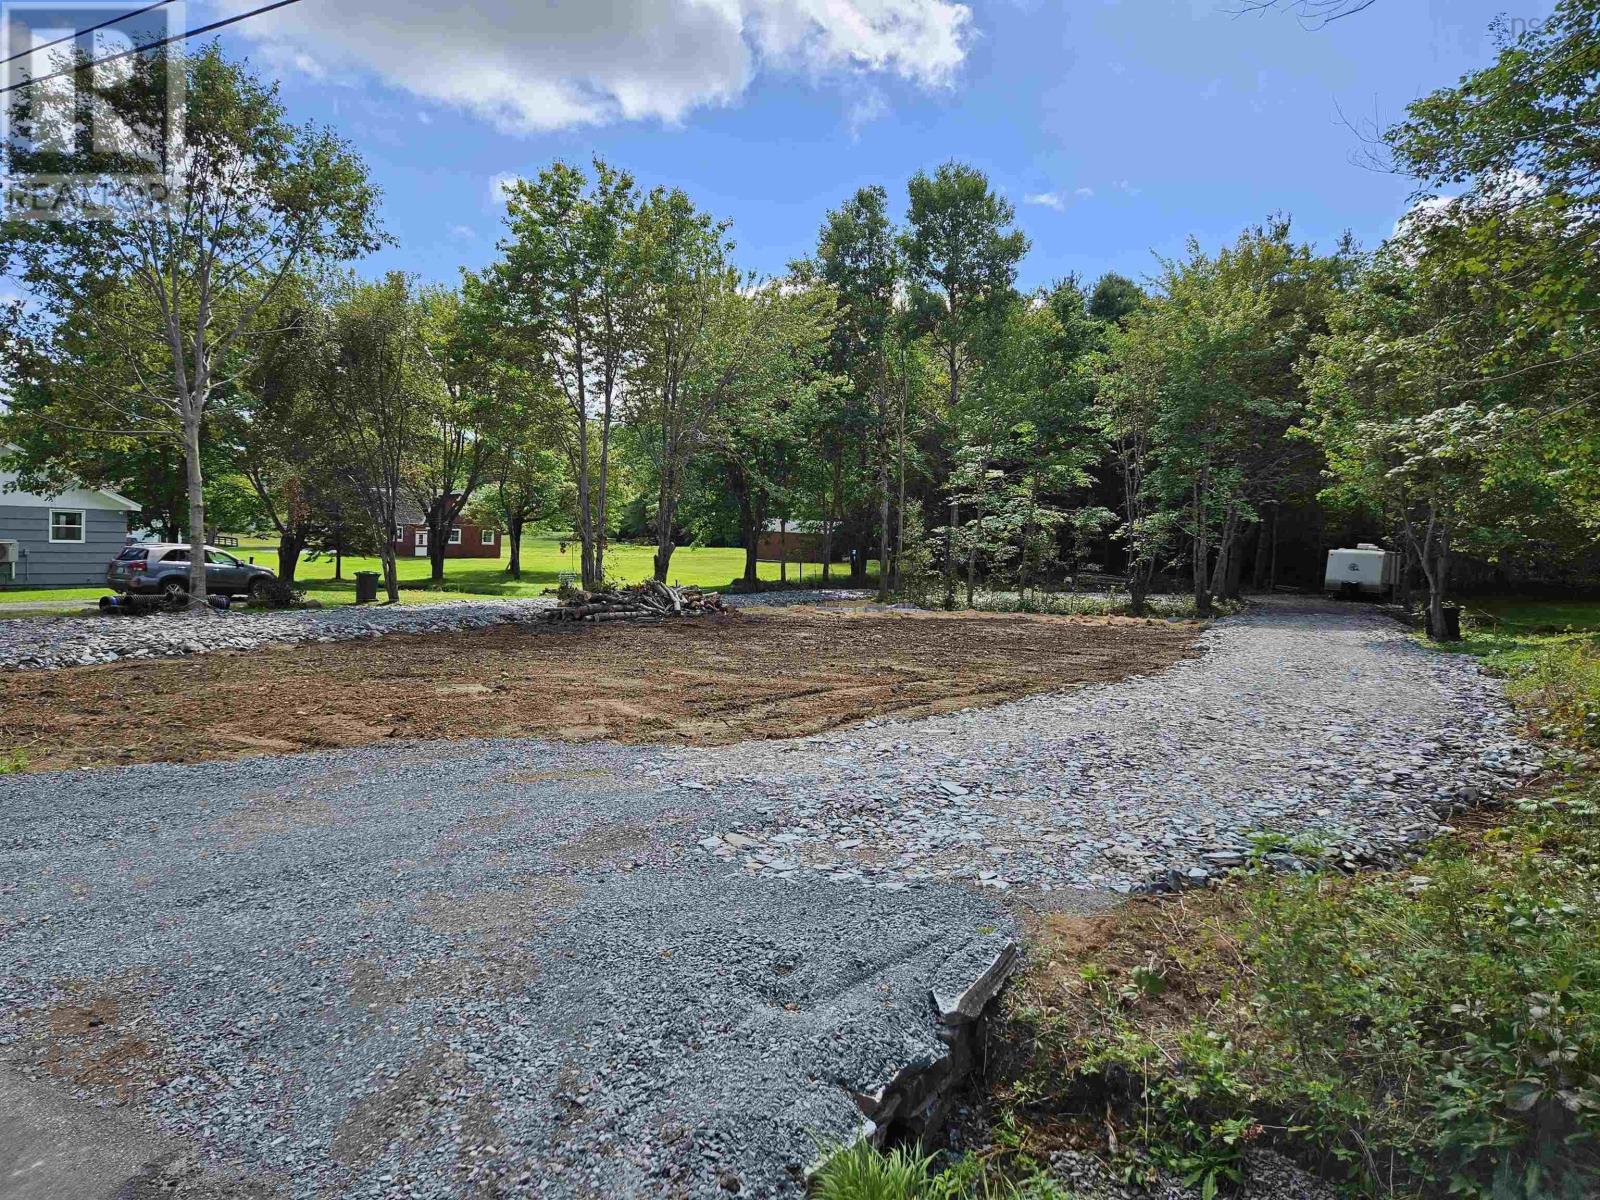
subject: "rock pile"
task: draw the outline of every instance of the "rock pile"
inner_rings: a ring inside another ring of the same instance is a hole
[[[251,650],[271,645],[321,643],[368,638],[390,633],[436,633],[539,620],[553,601],[538,599],[468,601],[406,606],[344,606],[317,610],[157,613],[136,617],[69,617],[44,620],[0,621],[0,669],[45,669],[98,664],[133,658],[167,657],[221,650]]]

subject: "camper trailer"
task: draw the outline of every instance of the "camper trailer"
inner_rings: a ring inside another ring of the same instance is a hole
[[[1350,596],[1379,596],[1388,593],[1396,582],[1398,567],[1397,555],[1376,545],[1363,543],[1352,549],[1329,550],[1325,578],[1325,590],[1328,594]]]

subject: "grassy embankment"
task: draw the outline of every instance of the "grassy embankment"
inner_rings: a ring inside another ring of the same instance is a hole
[[[1009,993],[990,1082],[990,1148],[957,1160],[896,1158],[859,1149],[836,1160],[822,1178],[822,1196],[868,1200],[1005,1196],[1066,1197],[1041,1167],[1050,1151],[1069,1147],[1103,1156],[1128,1178],[1175,1172],[1204,1195],[1227,1193],[1253,1144],[1270,1145],[1358,1196],[1576,1199],[1600,1192],[1600,606],[1507,602],[1470,611],[1465,652],[1504,672],[1530,727],[1549,740],[1553,770],[1502,813],[1476,815],[1403,869],[1350,876],[1328,868],[1291,877],[1252,867],[1216,890],[1131,903],[1100,919],[1045,917],[1035,930],[1029,972]],[[1263,838],[1262,852],[1285,847]]]
[[[429,584],[430,565],[426,558],[402,558],[398,563],[403,603],[427,603],[486,596],[515,597],[536,596],[557,585],[562,573],[578,574],[578,546],[570,541],[564,555],[555,537],[531,536],[523,539],[522,578],[514,581],[507,573],[507,559],[446,559],[444,588]],[[684,547],[673,553],[670,583],[720,589],[744,573],[744,551],[738,548]],[[332,556],[303,557],[298,568],[296,586],[324,605],[354,603],[354,572],[382,569],[376,557],[346,556],[342,562],[341,580],[335,580]],[[619,582],[632,583],[651,577],[654,546],[615,544],[607,549],[607,574]],[[65,600],[95,601],[107,591],[102,587],[46,589],[0,588],[0,605]],[[234,553],[276,570],[277,552],[275,540],[245,538]],[[789,564],[788,579],[817,580],[822,570],[817,564]],[[781,564],[763,561],[758,568],[762,580],[778,580]],[[848,564],[835,564],[831,574],[844,587],[848,574]]]

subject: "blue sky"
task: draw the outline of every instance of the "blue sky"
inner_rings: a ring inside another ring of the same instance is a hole
[[[732,220],[742,266],[768,273],[812,249],[822,214],[864,183],[883,183],[900,208],[908,176],[952,157],[979,166],[1011,201],[1033,244],[1020,280],[1027,287],[1075,272],[1089,280],[1110,269],[1141,278],[1192,234],[1212,247],[1275,210],[1290,212],[1301,235],[1328,246],[1347,228],[1370,246],[1387,234],[1405,208],[1411,184],[1353,162],[1362,145],[1340,118],[1394,120],[1410,100],[1491,59],[1490,23],[1505,5],[1475,0],[1379,0],[1370,10],[1315,31],[1282,13],[1237,18],[1229,0],[682,0],[434,0],[304,0],[279,14],[236,26],[224,43],[279,80],[292,115],[331,123],[356,144],[384,193],[384,221],[399,245],[361,264],[364,273],[399,267],[442,282],[491,259],[500,227],[494,177],[532,173],[555,157],[584,161],[596,153],[632,171],[643,185],[680,185],[705,209]],[[257,0],[190,4],[190,24]],[[1551,8],[1542,0],[1510,14],[1536,20]]]

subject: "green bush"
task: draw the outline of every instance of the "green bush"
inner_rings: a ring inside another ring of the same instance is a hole
[[[28,764],[27,754],[20,750],[6,752],[0,750],[0,775],[14,774],[26,771]]]
[[[1256,973],[1255,1013],[1268,1037],[1236,1052],[1237,1069],[1260,1081],[1263,1105],[1371,1189],[1492,1197],[1593,1196],[1600,1185],[1600,834],[1588,802],[1559,803],[1471,849],[1452,844],[1430,853],[1410,875],[1382,876],[1346,884],[1319,878],[1262,886],[1251,907],[1251,960]]]
[[[1533,658],[1531,665],[1513,677],[1510,687],[1512,694],[1531,707],[1544,733],[1587,750],[1600,749],[1600,648],[1588,638],[1562,639],[1541,649]]]

